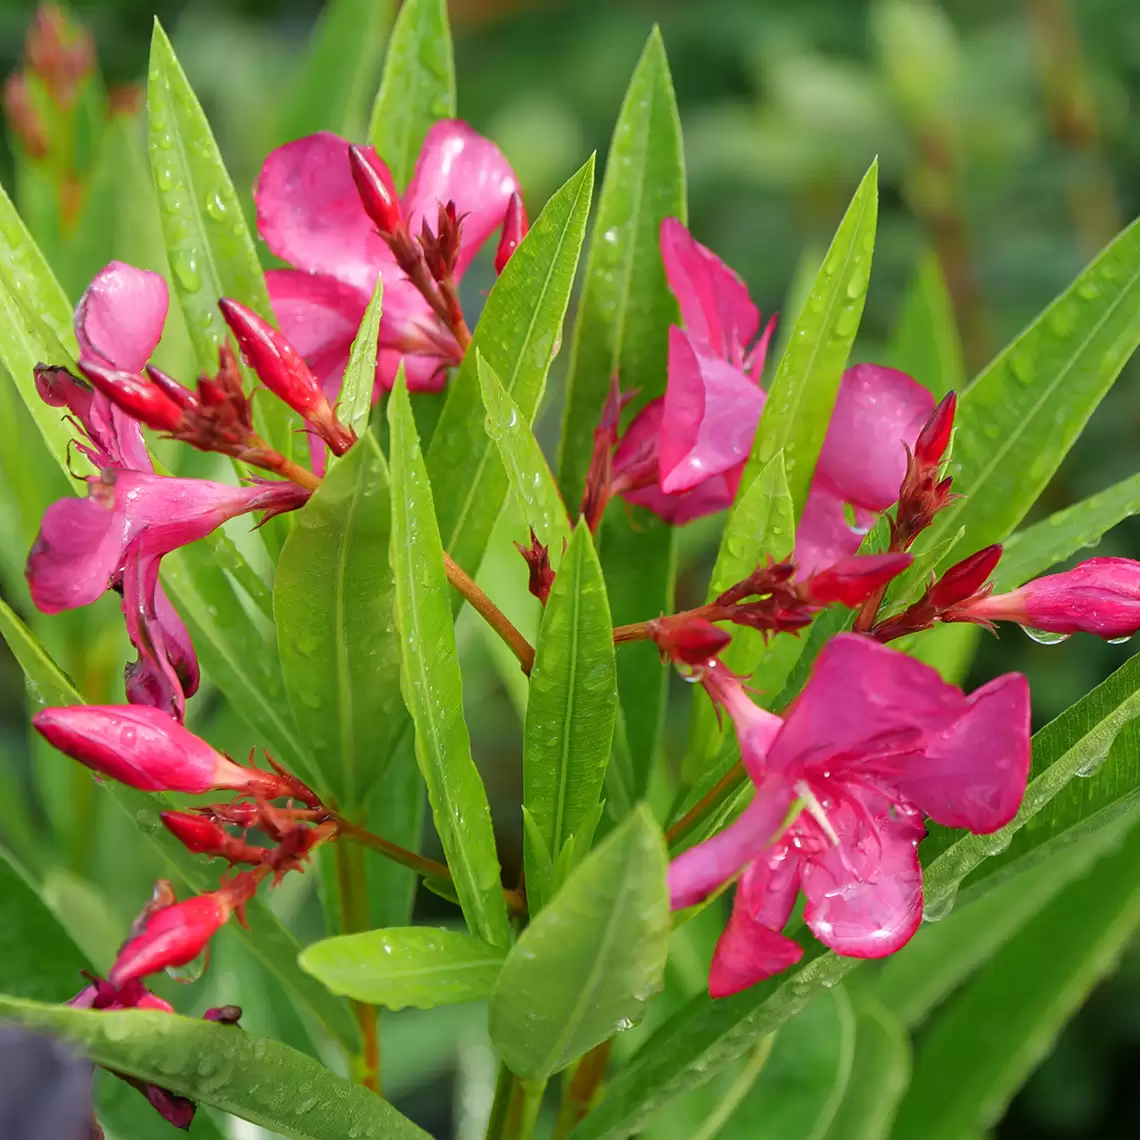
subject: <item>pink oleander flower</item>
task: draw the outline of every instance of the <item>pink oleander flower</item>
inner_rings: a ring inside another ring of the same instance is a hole
[[[774,324],[771,320],[753,346],[761,320],[742,280],[710,250],[694,240],[679,220],[669,218],[661,226],[661,246],[667,277],[679,304],[684,328],[670,328],[667,394],[647,405],[631,424],[614,455],[614,489],[672,523],[682,523],[729,506],[735,495],[765,402],[765,393],[758,387]],[[863,363],[846,370],[797,535],[795,557],[804,576],[855,552],[875,515],[894,503],[907,468],[906,446],[912,446],[934,407],[933,396],[909,377],[893,369]],[[845,506],[854,508],[856,528],[847,522]]]
[[[1070,570],[1038,578],[1009,593],[984,597],[966,603],[945,616],[944,620],[988,622],[1009,621],[1061,636],[1084,631],[1108,640],[1131,637],[1140,630],[1140,562],[1118,557],[1099,557],[1084,561]]]
[[[137,1009],[173,1013],[174,1009],[168,1002],[147,990],[137,980],[128,983],[120,989],[101,979],[95,979],[65,1004],[73,1008],[112,1011],[130,1009]]]
[[[923,814],[943,825],[989,834],[1012,820],[1024,794],[1030,758],[1028,685],[1020,674],[1002,676],[968,696],[917,661],[857,634],[836,636],[819,655],[807,686],[782,720],[753,706],[736,679],[719,664],[704,677],[704,684],[734,719],[744,765],[756,788],[755,798],[736,822],[672,862],[669,881],[674,908],[693,905],[742,871],[731,918],[718,944],[710,976],[710,994],[720,997],[740,990],[798,961],[802,948],[781,934],[801,887],[806,895],[805,922],[819,940],[841,955],[880,958],[907,943],[921,920],[922,900],[917,844],[924,834]]]
[[[181,725],[178,720],[162,710],[144,705],[102,706],[45,707],[33,717],[33,725],[51,745],[101,775],[140,790],[198,794],[217,789],[228,789],[268,799],[290,795],[314,804],[312,794],[291,776],[239,766]]]
[[[398,267],[391,250],[364,207],[349,161],[349,143],[333,134],[322,132],[283,145],[267,156],[254,190],[259,231],[271,250],[295,268],[267,272],[267,281],[280,327],[320,379],[330,399],[335,400],[349,352],[379,274],[383,276],[384,297],[376,375],[377,391],[390,388],[403,358],[410,390],[438,390],[445,382],[447,369],[461,358],[460,348],[421,294]],[[454,278],[457,282],[481,246],[502,223],[518,182],[499,149],[461,122],[452,120],[436,123],[428,133],[410,185],[400,201],[385,165],[370,147],[358,147],[374,177],[370,181],[387,201],[384,216],[390,228],[399,220],[413,236],[425,226],[434,233],[441,208],[452,202],[463,223]]]

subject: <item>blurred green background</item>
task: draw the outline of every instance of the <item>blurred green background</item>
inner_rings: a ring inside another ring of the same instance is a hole
[[[691,230],[743,274],[764,313],[786,308],[798,273],[813,269],[855,184],[875,154],[880,158],[881,213],[873,279],[856,356],[886,363],[897,359],[903,301],[920,265],[940,268],[961,335],[964,376],[971,375],[1072,279],[1083,263],[1140,209],[1140,9],[1135,0],[951,0],[939,3],[759,0],[549,0],[452,0],[461,115],[502,145],[520,177],[531,214],[594,148],[604,155],[623,92],[651,22],[662,25],[686,136]],[[136,0],[85,0],[70,9],[93,34],[102,73],[110,85],[137,83],[144,74],[152,14],[160,16],[206,109],[238,189],[248,189],[267,150],[281,141],[295,73],[320,10],[315,0],[239,0],[216,4]],[[1132,1076],[1140,1059],[1140,955],[1092,998],[1013,1106],[997,1136],[1133,1136],[1140,1102]],[[1036,725],[1049,720],[1123,661],[1133,649],[1079,638],[1062,647],[1043,647],[1010,630],[982,643],[969,683],[1017,668],[1031,677]],[[1137,470],[1140,411],[1137,366],[1132,364],[1097,413],[1041,503],[1042,512],[1063,507]],[[139,219],[82,213],[62,235],[51,202],[6,145],[0,149],[0,177],[17,193],[44,247],[62,249],[60,270],[73,294],[111,252],[129,259]],[[518,719],[478,636],[468,637],[465,673],[477,748],[502,820],[504,845],[516,847]],[[410,1020],[402,1059],[389,1076],[398,1104],[434,1130],[441,1127],[438,1088],[424,1079],[460,1066],[457,1134],[462,1137],[464,1073],[487,1062],[477,1030],[449,1024],[464,1011],[441,1010],[432,1016],[452,1050],[441,1054]],[[110,604],[42,629],[62,658],[93,629],[110,645],[101,658],[85,643],[82,659],[114,672],[124,647]],[[4,660],[0,737],[17,773],[29,771],[20,673]],[[685,531],[678,607],[703,599],[713,531],[698,524]],[[0,8],[0,73],[17,69],[34,4],[6,0]],[[27,520],[1,520],[5,595],[27,614],[18,573],[27,544]],[[32,849],[55,791],[11,789],[34,804],[23,844]],[[1133,520],[1107,537],[1098,553],[1140,554],[1140,527]],[[75,838],[63,864],[82,871],[87,858],[115,861],[91,836]],[[543,430],[553,439],[558,405],[557,368]],[[676,740],[683,740],[688,701],[675,700]],[[128,150],[101,162],[127,163]]]

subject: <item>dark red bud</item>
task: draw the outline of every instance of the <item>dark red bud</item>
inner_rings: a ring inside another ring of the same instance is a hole
[[[527,563],[529,572],[528,588],[530,593],[538,599],[545,606],[555,578],[551,565],[547,546],[540,543],[532,527],[530,531],[531,546],[526,547],[519,543],[514,544]]]
[[[195,403],[193,394],[175,379],[151,364],[147,364],[144,369],[151,382],[180,407],[189,407]]]
[[[350,145],[348,151],[351,173],[364,209],[382,235],[393,234],[402,222],[400,202],[388,168],[371,147]]]
[[[950,442],[956,409],[956,392],[950,391],[941,400],[920,432],[915,444],[914,453],[915,459],[920,463],[932,467],[940,463]]]
[[[528,231],[528,219],[521,195],[516,191],[510,197],[503,221],[500,240],[494,260],[494,266],[497,276],[501,273]]]
[[[723,651],[731,641],[731,633],[704,619],[687,615],[676,615],[652,620],[647,623],[652,638],[662,655],[676,662],[693,666],[705,665]]]
[[[182,418],[182,408],[144,376],[111,368],[89,358],[81,358],[80,369],[95,388],[134,419],[155,430],[171,432],[177,428]]]
[[[837,603],[855,609],[908,567],[914,559],[909,553],[888,553],[879,555],[851,556],[841,559],[830,567],[812,576],[801,587],[805,597],[812,603],[823,605]]]
[[[1004,549],[1000,544],[994,544],[975,553],[948,569],[931,589],[928,596],[929,603],[938,611],[954,606],[972,596],[980,590],[998,564]]]
[[[13,135],[31,158],[39,160],[46,157],[50,148],[47,132],[42,119],[34,106],[30,97],[26,78],[17,72],[8,76],[4,83],[2,97],[3,109]]]
[[[214,1021],[226,1025],[237,1025],[242,1015],[242,1007],[231,1004],[220,1007],[209,1008],[202,1014],[203,1020]]]
[[[203,854],[216,854],[230,837],[222,828],[210,820],[198,815],[175,811],[167,811],[159,814],[163,823],[191,852]]]

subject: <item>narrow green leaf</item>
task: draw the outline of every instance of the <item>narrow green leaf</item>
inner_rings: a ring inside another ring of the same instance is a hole
[[[959,391],[965,386],[966,376],[962,346],[955,321],[952,303],[937,256],[928,250],[920,259],[907,291],[888,352],[888,363],[911,376],[939,399],[951,390]]]
[[[218,347],[225,342],[226,328],[216,304],[222,296],[239,300],[267,319],[274,318],[264,277],[241,206],[205,116],[161,26],[156,19],[152,37],[147,89],[149,148],[175,294],[186,320],[199,368],[212,375],[218,367]],[[255,400],[255,416],[266,439],[283,454],[291,454],[294,418],[280,400]]]
[[[942,513],[924,537],[923,546],[931,546],[963,525],[967,534],[945,561],[1007,537],[1035,502],[1140,341],[1140,221],[1126,228],[1018,338],[990,363],[959,399],[951,470],[955,490],[964,496]]]
[[[402,190],[410,182],[426,133],[437,120],[454,117],[456,113],[456,90],[452,43],[445,0],[406,0],[401,6],[391,33],[381,84],[372,109],[368,133],[369,141],[389,166],[397,187]]]
[[[462,683],[457,660],[451,609],[432,492],[420,448],[405,381],[401,371],[388,403],[392,472],[392,527],[389,551],[395,582],[396,610],[402,657],[401,683],[404,700],[414,722],[417,760],[427,785],[433,816],[467,922],[476,936],[495,946],[508,944],[508,924],[486,791],[473,761],[462,704]]]
[[[552,566],[557,567],[571,530],[567,511],[544,456],[527,419],[521,413],[493,370],[479,353],[477,362],[480,386],[487,417],[486,429],[496,446],[523,519],[549,551]]]
[[[1134,475],[1072,506],[1059,511],[1013,535],[1005,544],[1003,556],[993,577],[996,592],[1003,592],[1020,586],[1085,548],[1095,547],[1106,532],[1123,520],[1140,512],[1140,475]]]
[[[488,437],[477,368],[479,352],[498,377],[527,424],[533,421],[542,393],[550,363],[557,348],[590,207],[594,162],[593,156],[548,202],[491,290],[463,362],[452,383],[426,457],[445,550],[470,574],[475,574],[508,490],[508,480],[496,447]]]
[[[576,505],[581,499],[595,431],[615,372],[625,390],[637,390],[639,407],[665,391],[668,326],[678,320],[678,306],[668,288],[659,246],[660,225],[667,216],[686,221],[685,177],[681,128],[667,58],[659,30],[654,28],[642,53],[623,100],[606,163],[571,351],[559,462],[560,485],[566,502]]]
[[[358,1033],[348,1009],[297,967],[298,943],[266,906],[254,899],[247,908],[249,928],[237,927],[238,933],[258,958],[333,1036],[351,1051],[358,1046]],[[165,796],[145,793],[111,782],[101,784],[160,855],[171,877],[195,894],[216,887],[216,876],[160,824],[159,813],[174,806]],[[29,695],[37,705],[82,705],[82,697],[28,629],[9,608],[0,601],[0,633],[25,674]]]
[[[230,1113],[293,1140],[341,1140],[348,1135],[382,1137],[386,1140],[426,1140],[427,1134],[369,1090],[337,1076],[319,1062],[281,1043],[213,1022],[166,1013],[133,1010],[124,1012],[86,1011],[0,996],[0,1016],[72,1043],[96,1063]]]
[[[488,999],[504,960],[505,950],[491,946],[469,935],[441,928],[408,927],[378,930],[327,939],[306,947],[300,958],[301,966],[335,993],[395,1010],[410,1006],[427,1009],[442,1005]]]
[[[361,324],[352,344],[339,397],[337,410],[339,418],[360,436],[367,430],[374,389],[380,320],[382,313],[383,279],[378,275],[371,300],[365,311]]]
[[[569,838],[577,835],[586,817],[596,808],[603,787],[613,739],[617,700],[616,664],[606,587],[587,525],[580,520],[563,559],[545,609],[532,673],[525,725],[523,756],[524,803],[540,834],[548,857],[556,862]],[[526,871],[536,870],[536,854],[528,838],[526,849]],[[532,915],[547,901],[540,891],[530,907]]]
[[[808,299],[776,369],[742,482],[742,494],[779,450],[783,449],[786,474],[797,517],[801,514],[833,408],[842,374],[861,319],[869,279],[876,229],[878,195],[876,159],[861,182],[829,248]]]
[[[394,624],[394,587],[388,554],[391,519],[391,497],[386,463],[374,436],[367,432],[343,458],[332,464],[319,489],[297,515],[297,524],[286,540],[276,572],[274,592],[278,645],[282,670],[294,719],[323,792],[329,792],[342,809],[354,817],[385,770],[395,737],[403,728],[403,708],[399,694],[400,650]]]
[[[367,102],[376,85],[386,33],[392,14],[393,0],[328,0],[312,34],[303,64],[291,77],[288,97],[277,134],[281,143],[327,129],[350,139],[361,138],[367,112]]]
[[[1069,885],[1012,939],[933,1023],[922,1039],[910,1088],[901,1105],[894,1140],[953,1140],[993,1127],[1025,1078],[1047,1053],[1060,1030],[1094,986],[1111,969],[1140,922],[1140,829],[1133,828],[1119,851],[1107,856],[1082,878]]]
[[[641,1020],[647,999],[662,986],[670,926],[666,881],[667,857],[662,834],[647,808],[639,807],[591,853],[521,936],[505,962],[491,998],[489,1013],[490,1037],[510,1070],[525,1079],[544,1080],[622,1029]]]

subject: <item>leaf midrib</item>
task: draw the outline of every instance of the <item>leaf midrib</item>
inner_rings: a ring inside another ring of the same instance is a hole
[[[564,842],[563,832],[570,762],[571,734],[577,695],[576,684],[578,668],[578,651],[580,628],[583,546],[579,541],[570,587],[570,631],[569,664],[567,682],[567,698],[564,709],[560,739],[559,776],[551,841],[549,847],[553,861],[557,859]],[[560,572],[567,568],[563,565]]]

